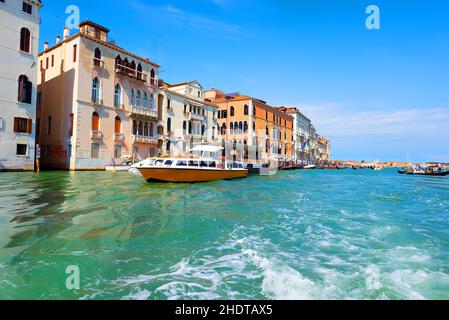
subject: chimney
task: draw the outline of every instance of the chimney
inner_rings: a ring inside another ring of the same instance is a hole
[[[58,35],[56,38],[56,44],[60,43],[61,39],[60,35],[59,37]]]
[[[46,40],[46,42],[44,42],[44,50],[47,50],[49,46],[49,44]]]
[[[67,27],[64,28],[63,36],[64,40],[68,38],[70,34],[70,29]]]

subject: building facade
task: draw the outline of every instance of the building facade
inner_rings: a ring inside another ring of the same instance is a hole
[[[7,170],[34,170],[35,155],[36,113],[37,87],[37,66],[40,22],[39,10],[43,6],[40,0],[0,0],[0,32],[1,36],[0,59],[0,146],[0,171]]]
[[[41,151],[41,162],[43,168],[78,170],[101,170],[107,165],[119,164],[124,156],[140,159],[160,154],[163,142],[163,129],[161,106],[158,101],[159,93],[158,65],[146,58],[140,57],[118,46],[108,39],[109,29],[92,22],[86,21],[81,23],[79,32],[71,35],[68,28],[64,29],[63,40],[58,35],[55,45],[49,48],[46,42],[43,52],[39,56],[39,72],[38,89],[39,93],[38,118],[38,141]]]
[[[192,81],[171,85],[164,82],[160,88],[161,92],[159,101],[161,105],[162,120],[166,129],[164,137],[163,154],[176,156],[187,155],[196,144],[209,144],[214,143],[217,139],[217,115],[218,107],[212,103],[205,100],[204,93],[204,89],[198,81]]]
[[[330,161],[331,149],[330,145],[330,141],[326,138],[318,135],[317,137],[318,151],[318,158],[317,160],[321,162],[326,162]]]
[[[237,93],[225,94],[222,90],[213,89],[206,92],[206,98],[218,106],[219,110],[217,117],[220,139],[225,143],[232,143],[241,151],[235,154],[234,158],[238,160],[267,162],[273,160],[291,161],[293,148],[293,118],[289,115],[275,108],[268,105],[265,101]]]

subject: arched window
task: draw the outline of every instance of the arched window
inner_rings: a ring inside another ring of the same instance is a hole
[[[121,133],[121,121],[120,117],[116,116],[115,119],[115,133]]]
[[[151,69],[150,74],[150,82],[151,84],[155,84],[155,73],[154,69]]]
[[[243,122],[239,122],[239,133],[242,133],[243,131]]]
[[[268,153],[270,149],[270,142],[268,138],[266,141],[266,153]]]
[[[129,65],[129,75],[133,77],[136,77],[136,62],[135,64],[134,59]]]
[[[137,91],[136,100],[136,106],[139,108],[141,105],[141,94],[140,90]]]
[[[230,115],[232,118],[235,114],[235,110],[233,106],[231,106],[230,111]]]
[[[148,96],[146,92],[145,91],[143,98],[143,107],[146,111],[147,108],[148,102]]]
[[[244,107],[244,115],[249,115],[249,108],[246,104]]]
[[[92,86],[92,102],[95,103],[99,103],[100,91],[100,81],[97,76],[93,79]]]
[[[244,128],[243,126],[244,132],[245,133],[249,132],[248,131],[248,124],[246,120],[244,123]]]
[[[234,122],[234,133],[238,133],[238,122]]]
[[[152,94],[150,94],[150,98],[149,103],[150,110],[154,110],[154,95]]]
[[[138,130],[138,135],[143,135],[143,124],[140,120]]]
[[[232,122],[230,124],[230,133],[233,134],[234,126]]]
[[[149,129],[148,124],[149,123],[145,122],[144,127],[144,136],[149,136]]]
[[[142,65],[139,63],[137,67],[137,77],[138,79],[142,79]]]
[[[92,131],[99,131],[99,120],[100,120],[99,116],[97,112],[93,112],[92,117]]]
[[[130,103],[133,107],[135,104],[135,91],[132,87],[131,92],[131,99]]]
[[[150,127],[149,131],[150,130],[149,134],[152,138],[154,135],[154,127],[153,123],[150,123]]]
[[[32,96],[32,84],[25,75],[21,75],[18,80],[18,101],[24,103],[31,104]]]
[[[137,135],[138,134],[138,130],[137,121],[135,120],[133,120],[133,135]]]
[[[187,128],[187,122],[185,121],[183,121],[183,130],[184,134],[186,134]]]
[[[101,51],[98,47],[95,49],[94,58],[94,65],[97,67],[101,67],[101,63],[102,55]]]
[[[114,105],[116,108],[120,108],[121,106],[121,88],[120,84],[118,84],[115,86],[114,97]]]
[[[115,59],[115,67],[116,71],[121,72],[123,72],[123,63],[121,58],[119,54]]]
[[[30,51],[31,34],[29,30],[26,28],[22,28],[20,32],[20,49],[21,51],[29,53]]]

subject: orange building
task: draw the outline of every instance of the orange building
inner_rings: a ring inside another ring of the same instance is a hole
[[[218,89],[213,89],[205,92],[205,98],[212,102],[219,107],[217,119],[218,123],[218,132],[222,141],[228,142],[243,146],[244,154],[243,159],[251,161],[261,161],[266,162],[270,160],[292,161],[293,125],[293,117],[275,108],[268,105],[265,101],[238,93],[226,94]]]

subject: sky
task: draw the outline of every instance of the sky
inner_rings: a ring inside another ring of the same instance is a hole
[[[180,0],[112,0],[104,1],[70,0],[45,0],[41,14],[41,50],[45,41],[54,42],[56,35],[61,35],[67,18],[66,7],[73,4],[79,7],[81,20],[88,19],[110,28],[110,38],[122,47],[162,65],[160,77],[170,83],[197,80],[206,88],[217,88],[227,92],[239,92],[259,98],[274,106],[296,106],[312,120],[319,134],[331,139],[332,159],[359,160],[389,160],[422,162],[427,161],[449,162],[449,1],[441,0]],[[380,30],[367,30],[365,23],[368,15],[365,8],[375,4],[380,10]]]

